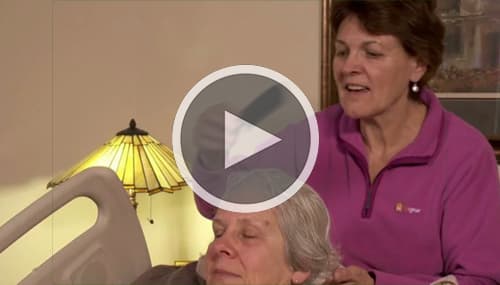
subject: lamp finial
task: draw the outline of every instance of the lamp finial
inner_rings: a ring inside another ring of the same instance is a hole
[[[140,129],[136,127],[136,123],[135,119],[132,118],[129,123],[129,128],[123,130],[117,133],[117,135],[126,135],[130,136],[139,135],[148,135],[148,132]]]

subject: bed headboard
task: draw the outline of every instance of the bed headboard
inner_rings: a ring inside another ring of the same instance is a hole
[[[82,196],[88,197],[96,203],[98,211],[97,220],[95,224],[47,260],[22,280],[19,284],[25,285],[40,284],[129,284],[145,271],[151,267],[151,263],[144,236],[135,211],[131,205],[128,196],[114,172],[108,168],[96,167],[84,171],[58,186],[43,196],[10,220],[0,228],[0,253],[37,224],[75,198]]]

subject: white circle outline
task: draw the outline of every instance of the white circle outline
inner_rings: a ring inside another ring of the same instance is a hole
[[[172,138],[172,142],[174,155],[179,170],[192,190],[204,200],[215,207],[234,212],[246,213],[263,211],[274,207],[284,202],[298,191],[303,185],[312,171],[317,157],[319,141],[319,136],[317,123],[314,111],[309,101],[300,88],[289,79],[283,75],[271,69],[254,65],[236,65],[223,68],[213,72],[206,76],[193,86],[184,98],[179,107],[174,119]],[[190,172],[182,155],[181,136],[181,129],[185,115],[190,105],[199,93],[211,84],[220,79],[230,76],[240,74],[252,74],[265,77],[279,83],[288,89],[299,102],[306,115],[310,132],[310,139],[309,152],[304,166],[300,174],[288,188],[277,196],[262,202],[247,204],[230,202],[220,199],[204,189],[193,177]]]

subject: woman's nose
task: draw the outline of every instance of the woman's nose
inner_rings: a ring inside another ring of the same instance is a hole
[[[342,66],[342,72],[345,74],[355,74],[360,72],[361,68],[361,62],[358,54],[353,52],[351,53],[350,53],[344,58]]]
[[[212,246],[213,253],[217,255],[223,255],[229,257],[235,256],[236,250],[234,245],[234,241],[230,236],[226,235],[222,235],[224,236],[219,237],[213,241]]]

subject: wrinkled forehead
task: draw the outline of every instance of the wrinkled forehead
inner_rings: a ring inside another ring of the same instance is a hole
[[[227,225],[231,224],[246,225],[253,225],[267,227],[278,227],[275,211],[274,209],[270,209],[263,211],[251,213],[243,213],[233,212],[221,209],[217,209],[214,217],[212,221],[215,224],[220,224]]]

